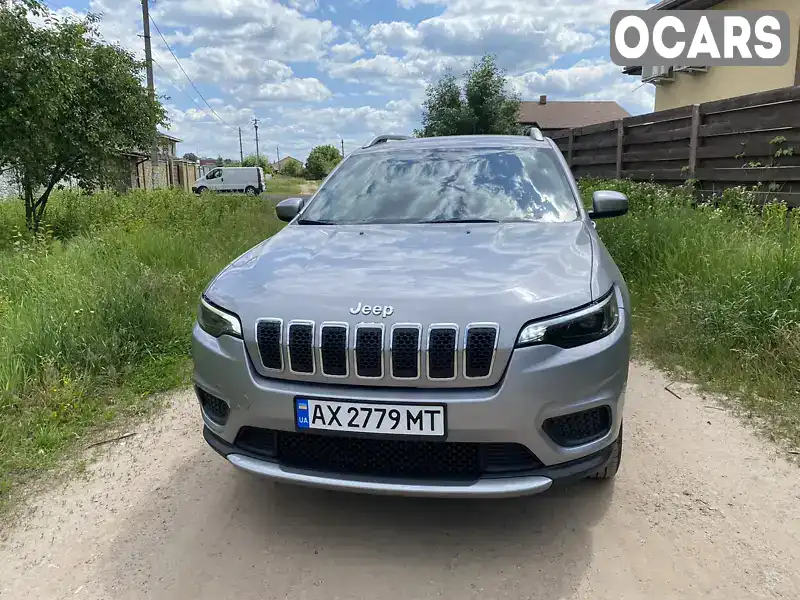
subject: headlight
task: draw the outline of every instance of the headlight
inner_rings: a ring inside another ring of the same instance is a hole
[[[516,347],[521,347],[545,344],[553,345],[563,348],[571,348],[601,339],[613,331],[619,321],[619,311],[616,294],[616,288],[612,287],[610,291],[596,303],[577,311],[527,324],[521,331],[517,341]]]
[[[226,334],[238,338],[242,338],[242,329],[241,324],[237,316],[209,303],[204,297],[201,297],[197,320],[200,327],[209,334],[215,337],[219,337]]]

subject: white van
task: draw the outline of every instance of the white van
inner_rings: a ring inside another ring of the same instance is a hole
[[[202,177],[197,180],[192,186],[192,191],[199,194],[205,191],[230,192],[242,192],[250,195],[261,194],[264,190],[264,178],[262,169],[258,167],[215,167]]]

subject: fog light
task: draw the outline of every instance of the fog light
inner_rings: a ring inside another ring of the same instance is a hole
[[[204,413],[214,422],[222,426],[227,422],[230,410],[229,405],[223,400],[197,387],[196,392],[200,401]]]

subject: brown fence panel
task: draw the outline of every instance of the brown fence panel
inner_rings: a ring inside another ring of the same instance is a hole
[[[787,88],[630,117],[620,121],[614,121],[558,132],[552,136],[571,165],[576,176],[627,177],[638,180],[649,180],[674,185],[689,179],[696,179],[699,189],[714,194],[732,186],[752,186],[760,183],[769,184],[769,198],[779,197],[793,206],[800,205],[800,85]]]

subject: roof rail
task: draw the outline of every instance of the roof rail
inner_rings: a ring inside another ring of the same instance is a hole
[[[369,143],[362,147],[363,149],[369,148],[376,145],[380,143],[384,143],[388,141],[393,140],[397,141],[411,139],[411,136],[401,135],[385,134],[374,137]]]
[[[540,129],[536,127],[532,127],[529,133],[530,137],[538,141],[544,141],[544,137],[543,134]]]

